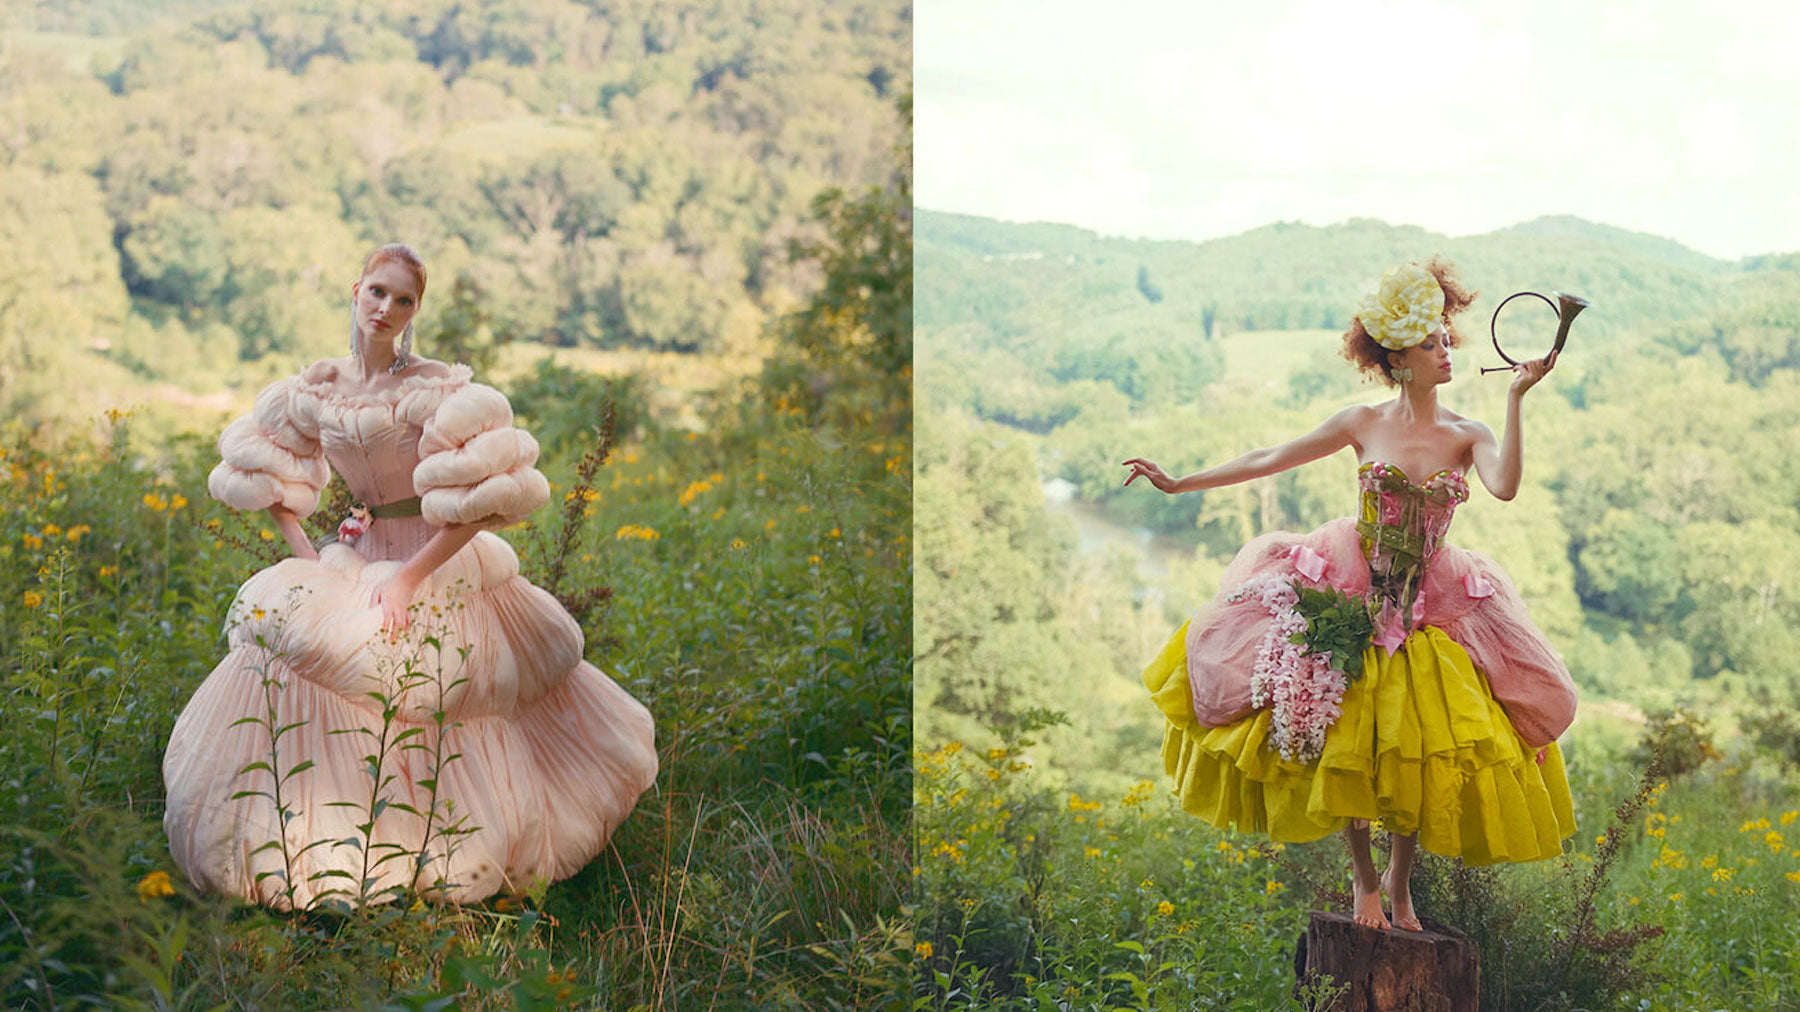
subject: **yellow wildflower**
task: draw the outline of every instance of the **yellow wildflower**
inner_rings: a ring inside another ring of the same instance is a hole
[[[1769,846],[1772,852],[1777,854],[1781,853],[1784,848],[1784,839],[1781,833],[1774,830],[1770,830],[1764,836],[1764,843]]]
[[[1099,847],[1087,846],[1084,849],[1084,853],[1087,858],[1096,858],[1102,856],[1103,852]]]
[[[916,956],[921,959],[928,959],[932,958],[933,952],[933,947],[931,942],[927,941],[921,941],[915,945],[914,950]]]
[[[810,564],[817,565],[823,561],[819,555],[808,555],[808,560]]]
[[[1003,747],[996,747],[989,750],[986,756],[992,760],[1004,759],[1008,754],[1008,750]]]
[[[42,538],[28,533],[22,534],[22,541],[25,548],[29,550],[35,550],[41,548],[43,543]]]
[[[747,547],[745,541],[741,538],[734,538],[730,544],[731,549],[741,550]]]
[[[1792,872],[1786,873],[1785,877],[1791,881],[1798,883],[1800,883],[1800,869]]]
[[[169,897],[176,894],[167,871],[157,870],[145,875],[135,887],[138,896],[141,902],[147,902],[152,899]]]
[[[1797,817],[1800,817],[1800,810],[1791,810],[1781,814],[1779,821],[1782,826],[1790,825]]]
[[[66,531],[65,536],[69,541],[78,543],[83,536],[91,532],[92,528],[86,524],[77,524]]]
[[[839,527],[835,526],[827,533],[828,538],[837,539],[841,537],[841,532]]]
[[[43,535],[48,538],[53,538],[62,535],[62,528],[58,525],[54,523],[48,523],[43,526],[42,531]]]
[[[1099,811],[1104,808],[1104,803],[1097,801],[1086,801],[1080,798],[1078,793],[1071,792],[1068,801],[1068,809],[1073,812]]]
[[[1718,859],[1716,854],[1709,854],[1706,858],[1702,860],[1701,865],[1702,869],[1710,869],[1715,868],[1718,864]]]
[[[115,565],[102,565],[98,571],[99,578],[109,578],[117,575],[119,568]]]
[[[1285,888],[1284,884],[1275,880],[1267,880],[1265,886],[1265,895],[1273,895]]]
[[[259,530],[259,536],[261,540],[268,541],[272,541],[275,536],[273,532],[265,528]]]
[[[990,769],[985,772],[987,777],[991,781],[998,781],[1002,775],[998,769]]]
[[[34,591],[25,591],[23,594],[23,603],[26,608],[31,609],[35,609],[41,605],[43,598],[41,593]]]
[[[159,494],[146,492],[140,500],[144,506],[156,512],[164,512],[168,507],[168,500]]]
[[[1164,900],[1158,904],[1156,910],[1157,914],[1166,918],[1174,913],[1174,905],[1169,900]]]
[[[185,497],[178,493],[173,493],[169,500],[169,508],[172,510],[179,510],[187,505],[188,501]]]
[[[1734,877],[1735,869],[1728,867],[1720,867],[1713,870],[1713,881],[1720,882],[1730,881]]]
[[[1680,902],[1684,897],[1684,893],[1678,892],[1668,894],[1667,900],[1671,902]]]

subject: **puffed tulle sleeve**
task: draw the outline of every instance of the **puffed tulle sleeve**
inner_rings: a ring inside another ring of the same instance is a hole
[[[298,376],[270,384],[257,395],[252,412],[235,420],[222,432],[217,445],[222,458],[208,476],[208,492],[216,499],[239,510],[258,510],[279,504],[302,518],[316,510],[320,492],[330,478],[330,470],[318,440],[317,399],[304,392]]]
[[[440,526],[472,524],[496,528],[517,522],[549,501],[548,481],[534,466],[540,449],[531,435],[512,426],[512,411],[505,397],[490,386],[471,383],[445,397],[423,428],[419,444],[420,461],[413,474],[414,492],[421,497],[422,514],[427,521]]]

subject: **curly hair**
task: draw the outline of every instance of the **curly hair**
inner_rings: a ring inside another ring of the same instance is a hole
[[[1452,348],[1461,346],[1462,336],[1455,325],[1454,317],[1469,307],[1479,293],[1466,288],[1458,276],[1456,267],[1444,258],[1435,255],[1419,264],[1436,278],[1445,295],[1443,319],[1448,336],[1447,345]],[[1382,348],[1369,334],[1359,318],[1353,316],[1348,329],[1343,336],[1342,355],[1362,372],[1391,386],[1397,385],[1387,360],[1388,349]]]

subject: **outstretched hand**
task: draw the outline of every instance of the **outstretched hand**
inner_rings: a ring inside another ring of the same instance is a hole
[[[1140,477],[1146,478],[1156,488],[1166,493],[1174,492],[1175,479],[1170,476],[1158,465],[1153,462],[1140,458],[1134,458],[1122,463],[1130,471],[1123,484],[1127,486]]]
[[[1510,390],[1513,394],[1522,395],[1539,381],[1554,367],[1559,351],[1553,351],[1543,358],[1518,363],[1511,368],[1514,375]]]

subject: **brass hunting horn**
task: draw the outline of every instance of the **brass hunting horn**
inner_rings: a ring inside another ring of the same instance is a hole
[[[1556,301],[1537,292],[1522,291],[1509,296],[1497,306],[1490,323],[1490,331],[1496,351],[1508,365],[1500,367],[1485,367],[1480,370],[1481,374],[1508,370],[1519,364],[1500,347],[1496,327],[1500,310],[1509,302],[1518,297],[1529,295],[1545,301],[1559,315],[1559,326],[1555,336],[1552,352],[1558,352],[1564,347],[1573,319],[1590,304],[1587,300],[1575,295],[1553,292]]]

